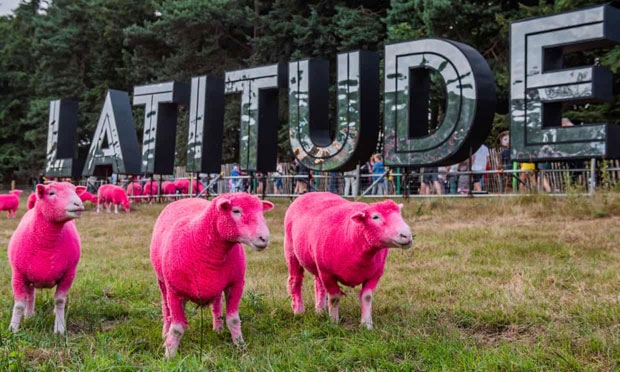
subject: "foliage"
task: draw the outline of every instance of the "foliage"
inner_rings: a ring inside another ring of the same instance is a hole
[[[513,20],[585,7],[606,2],[599,0],[506,0],[496,1],[470,0],[382,0],[378,1],[324,0],[278,0],[272,1],[250,0],[177,1],[167,0],[53,0],[45,10],[40,10],[40,0],[23,1],[12,15],[0,17],[0,135],[0,182],[37,175],[43,167],[46,144],[49,100],[69,97],[79,101],[79,156],[84,157],[99,116],[106,90],[112,88],[131,92],[135,85],[173,80],[188,80],[193,76],[212,74],[222,76],[225,70],[306,58],[321,58],[330,60],[331,82],[335,82],[335,58],[338,53],[357,49],[382,50],[384,42],[394,42],[426,37],[447,38],[468,44],[480,51],[489,63],[494,73],[498,94],[498,108],[493,131],[486,143],[494,143],[498,132],[508,128],[509,42],[509,25]],[[599,105],[572,105],[565,107],[566,115],[577,122],[619,121],[620,109],[617,96],[615,102]],[[238,155],[239,103],[235,98],[228,98],[225,113],[224,162],[236,161]],[[620,47],[570,55],[566,60],[573,65],[600,63],[616,73],[616,87],[620,82]],[[281,158],[290,158],[286,94],[281,94],[280,109],[279,153]],[[178,119],[177,164],[184,164],[186,137],[186,110],[182,109]],[[335,86],[330,84],[330,123],[335,123]],[[440,113],[440,98],[431,101],[435,126]],[[136,115],[141,109],[135,108],[138,136],[142,135],[142,116]],[[442,87],[436,83],[433,96]]]

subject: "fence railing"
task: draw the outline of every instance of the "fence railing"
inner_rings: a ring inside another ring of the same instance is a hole
[[[495,169],[480,171],[475,171],[468,169],[429,168],[417,169],[393,168],[383,174],[365,174],[360,171],[343,173],[339,172],[326,172],[310,174],[287,174],[294,168],[283,162],[284,174],[247,174],[231,177],[232,165],[224,165],[222,173],[216,174],[175,178],[189,180],[191,192],[168,194],[161,193],[161,182],[173,180],[169,177],[142,178],[137,180],[126,178],[119,179],[117,183],[126,188],[129,182],[137,182],[144,186],[146,182],[153,181],[158,184],[158,195],[129,196],[130,198],[151,201],[162,201],[195,196],[207,197],[229,192],[245,191],[269,198],[284,197],[290,198],[298,196],[301,192],[327,191],[351,198],[402,197],[466,197],[509,196],[540,193],[552,195],[565,195],[569,192],[594,193],[598,189],[620,189],[620,164],[616,161],[606,162],[593,160],[575,168],[573,163],[548,163],[544,166],[533,170],[515,169]],[[100,185],[110,181],[84,179],[79,183],[87,186],[91,192],[95,193]]]
[[[351,198],[406,197],[465,197],[510,196],[539,193],[559,196],[571,192],[593,193],[602,186],[609,188],[620,186],[620,180],[611,173],[620,173],[620,167],[600,169],[592,162],[589,167],[526,170],[510,169],[475,171],[468,170],[454,171],[439,170],[429,171],[391,169],[382,174],[345,174],[337,172],[299,175],[285,174],[249,175],[233,176],[220,174],[198,178],[189,177],[191,193],[162,194],[160,190],[156,195],[129,196],[131,198],[152,201],[162,201],[188,197],[208,197],[230,192],[249,192],[263,197],[274,198],[281,197],[290,198],[298,196],[300,192],[327,191]],[[102,182],[85,182],[81,182],[95,192]],[[144,184],[152,179],[145,178],[134,182]],[[120,180],[121,186],[126,187],[130,180]],[[161,191],[161,181],[156,177],[152,180],[157,183]]]

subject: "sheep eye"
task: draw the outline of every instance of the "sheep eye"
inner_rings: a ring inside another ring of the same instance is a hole
[[[48,195],[51,196],[53,196],[57,194],[53,191],[50,191]]]
[[[232,212],[236,214],[241,214],[241,210],[237,209],[233,209]]]
[[[371,218],[374,220],[380,220],[380,216],[379,215],[375,215]]]

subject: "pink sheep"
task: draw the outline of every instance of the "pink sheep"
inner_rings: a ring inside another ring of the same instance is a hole
[[[97,213],[99,213],[102,205],[105,205],[108,212],[110,212],[112,201],[112,190],[115,185],[107,184],[103,184],[98,188],[97,193]]]
[[[285,228],[284,251],[289,272],[288,289],[292,299],[292,307],[295,314],[304,313],[304,307],[301,290],[302,286],[304,269],[314,275],[316,312],[322,312],[326,305],[326,293],[328,298],[329,313],[333,321],[338,321],[338,307],[342,293],[338,283],[351,287],[361,285],[360,298],[362,310],[361,321],[368,329],[372,328],[371,310],[373,293],[384,271],[384,267],[389,247],[408,248],[412,245],[412,237],[410,229],[403,219],[400,212],[401,206],[390,200],[370,204],[350,201],[328,192],[314,192],[300,196],[289,207],[285,216]]]
[[[123,207],[126,212],[130,212],[130,203],[128,199],[126,191],[122,187],[114,185],[111,189],[111,199],[115,209],[114,213],[118,215],[118,209],[119,205]]]
[[[65,330],[64,310],[67,294],[73,282],[80,255],[80,238],[73,218],[79,218],[85,209],[78,195],[87,189],[82,186],[76,187],[69,183],[62,182],[45,185],[39,184],[36,188],[36,202],[34,208],[26,212],[10,240],[8,247],[8,256],[12,271],[12,285],[15,303],[9,328],[14,332],[18,331],[22,315],[28,318],[34,314],[35,288],[50,288],[57,286],[54,298],[54,310],[55,316],[54,333],[64,334]]]
[[[163,181],[161,187],[162,191],[162,195],[176,195],[177,189],[174,183],[169,181]],[[167,199],[170,200],[175,200],[178,198],[175,196],[168,196]]]
[[[139,196],[143,195],[142,194],[142,187],[139,183],[135,182],[132,182],[127,185],[127,195],[131,197],[131,196],[135,196],[137,197],[133,201],[138,204],[141,203],[141,199]]]
[[[20,203],[20,196],[23,190],[13,190],[8,194],[4,194],[0,195],[0,211],[7,211],[7,217],[9,218],[13,217],[16,218],[16,213]]]
[[[189,194],[190,184],[190,180],[188,179],[178,179],[173,182],[181,194],[187,195]],[[192,190],[193,190],[192,194],[195,195],[202,191],[204,187],[198,180],[194,179],[192,182]]]
[[[179,200],[168,205],[159,216],[154,227],[150,249],[152,265],[156,273],[162,296],[162,309],[164,322],[162,335],[166,338],[166,357],[174,357],[187,325],[184,306],[188,300],[201,305],[212,305],[213,329],[219,332],[223,326],[221,316],[221,298],[223,291],[226,297],[226,323],[235,344],[243,342],[238,307],[243,292],[246,263],[244,251],[240,242],[249,245],[258,251],[263,250],[269,243],[269,232],[262,212],[273,208],[273,204],[245,193],[219,195],[212,202],[197,198]]]
[[[180,194],[187,195],[189,194],[189,180],[187,179],[175,179],[173,183]]]
[[[111,212],[111,205],[114,205],[115,212],[114,213],[118,214],[118,205],[122,206],[128,213],[130,209],[130,203],[127,197],[126,191],[121,187],[116,185],[108,184],[104,184],[99,187],[98,192],[98,196],[97,213],[99,213],[101,205],[105,204],[107,212]]]
[[[152,180],[147,182],[144,186],[143,191],[143,195],[145,195],[150,196],[146,199],[148,199],[149,203],[151,203],[155,200],[157,195],[158,195],[159,187],[157,182]]]

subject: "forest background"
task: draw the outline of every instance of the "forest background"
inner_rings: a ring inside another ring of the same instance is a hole
[[[588,7],[607,2],[588,0],[527,0],[523,1],[431,0],[328,1],[190,0],[179,1],[143,0],[55,0],[50,3],[32,0],[22,2],[12,14],[0,17],[0,169],[0,184],[15,179],[21,182],[39,174],[44,167],[48,128],[49,100],[63,98],[79,100],[78,156],[85,158],[108,88],[131,92],[136,85],[174,80],[189,81],[192,76],[211,74],[222,76],[228,70],[305,58],[321,58],[329,60],[332,77],[330,107],[333,116],[335,112],[335,58],[338,53],[360,49],[382,51],[384,44],[427,37],[446,38],[471,45],[485,57],[493,71],[497,88],[498,104],[492,131],[486,143],[494,146],[499,132],[508,128],[509,28],[511,21]],[[617,87],[615,101],[606,104],[565,106],[565,115],[576,123],[620,122],[619,93]],[[566,66],[600,64],[615,72],[615,87],[620,86],[620,47],[567,55]],[[223,161],[228,164],[238,159],[239,99],[226,99]],[[280,109],[279,154],[281,158],[290,158],[286,93],[281,95]],[[182,108],[178,117],[176,164],[184,165],[187,139],[187,108]],[[440,121],[443,102],[441,82],[434,81],[429,131]],[[143,113],[138,106],[134,110],[139,143],[142,139]]]

